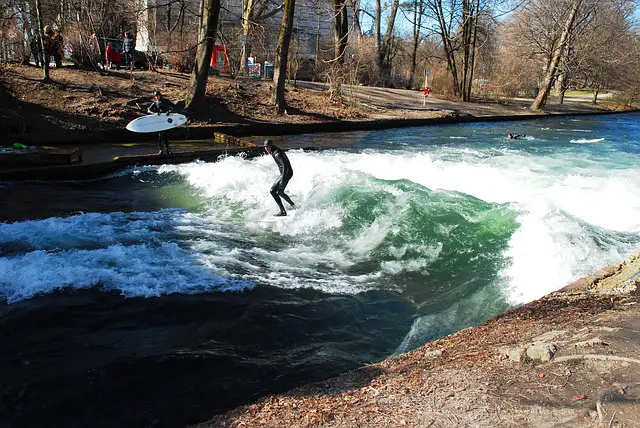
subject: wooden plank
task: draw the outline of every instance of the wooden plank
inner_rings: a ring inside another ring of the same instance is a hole
[[[35,149],[16,149],[5,147],[0,148],[0,164],[7,166],[40,166],[78,163],[82,161],[82,150],[76,147],[70,148],[62,148],[46,146],[42,146]]]
[[[225,144],[226,146],[243,147],[256,147],[257,145],[248,141],[228,135],[221,133],[215,132],[214,135],[213,142],[216,144]]]

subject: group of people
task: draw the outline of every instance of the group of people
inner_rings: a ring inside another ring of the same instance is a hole
[[[31,39],[30,46],[31,52],[34,57],[36,66],[41,67],[50,62],[52,56],[54,60],[57,68],[62,67],[62,61],[64,49],[64,40],[59,30],[54,30],[48,25],[44,27],[44,33],[42,37],[38,31]]]
[[[293,175],[293,169],[285,151],[275,145],[272,140],[266,139],[263,144],[265,151],[272,156],[279,169],[279,177],[270,189],[270,193],[278,206],[279,212],[273,216],[287,216],[287,213],[282,202],[282,198],[288,203],[291,209],[295,208],[295,204],[285,192],[285,189]],[[170,100],[162,96],[160,90],[155,90],[153,94],[154,100],[147,110],[147,113],[154,114],[173,113],[177,106]],[[168,131],[164,130],[159,133],[159,154],[172,154],[169,144]]]
[[[134,67],[134,60],[135,42],[130,33],[128,32],[124,32],[124,36],[122,40],[122,52],[118,52],[114,47],[112,43],[108,42],[105,48],[105,65],[107,69],[111,69],[115,65],[117,70],[119,69],[123,58],[125,62],[121,65],[127,65],[132,71]]]

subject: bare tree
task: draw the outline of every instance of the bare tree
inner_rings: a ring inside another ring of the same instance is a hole
[[[553,56],[547,68],[543,82],[537,95],[530,107],[530,109],[535,111],[538,110],[545,105],[549,92],[556,76],[556,73],[566,45],[574,26],[575,19],[582,2],[582,0],[572,0],[570,9],[569,9],[560,39],[554,50]]]
[[[46,81],[50,80],[49,73],[49,54],[50,44],[45,41],[46,37],[44,32],[44,28],[42,16],[42,8],[40,0],[35,0],[35,7],[37,16],[38,26],[41,35],[40,40],[41,47],[43,54],[44,58],[43,73],[43,80]]]
[[[417,62],[417,53],[420,40],[420,34],[424,3],[420,0],[413,0],[411,6],[413,11],[412,32],[412,41],[411,60],[409,81],[407,85],[407,89],[411,89],[413,87]]]
[[[295,0],[284,0],[284,7],[275,60],[274,69],[274,78],[275,86],[271,100],[276,107],[277,113],[281,114],[285,112],[287,106],[285,98],[285,88],[289,47],[292,32],[295,7]]]
[[[381,0],[376,0],[376,13],[375,32],[377,51],[377,63],[383,80],[387,81],[390,79],[391,65],[391,56],[393,53],[391,49],[393,34],[394,36],[394,29],[397,12],[399,8],[399,0],[393,0],[390,13],[387,18],[386,27],[384,38],[382,38],[381,30],[382,10]]]
[[[244,76],[248,75],[248,65],[247,60],[249,52],[249,39],[251,27],[257,25],[278,13],[282,10],[284,3],[278,5],[269,0],[242,0],[242,18],[241,25],[242,29],[241,36],[242,39],[240,57],[241,63],[240,70]]]
[[[348,32],[349,28],[348,21],[348,10],[346,0],[333,0],[334,12],[333,18],[334,28],[334,41],[335,45],[334,50],[334,57],[337,62],[344,63],[344,57],[348,42]]]
[[[201,0],[200,13],[201,13],[198,34],[198,42],[196,54],[196,59],[189,85],[188,94],[186,98],[186,109],[196,112],[204,100],[206,93],[206,88],[210,64],[217,28],[220,9],[220,0]]]
[[[631,69],[637,62],[633,53],[634,41],[633,21],[635,17],[635,5],[633,0],[600,0],[594,5],[598,8],[587,25],[577,27],[570,38],[567,49],[558,79],[561,101],[563,93],[570,83],[568,76],[572,76],[582,82],[584,86],[589,87],[594,91],[593,104],[597,103],[598,92],[602,89],[615,87],[618,82],[624,80],[624,75],[633,73]]]

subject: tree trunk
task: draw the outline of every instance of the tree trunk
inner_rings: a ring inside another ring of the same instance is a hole
[[[284,7],[282,21],[276,53],[274,68],[274,77],[275,87],[271,101],[275,105],[278,114],[284,113],[287,106],[285,98],[285,87],[287,71],[288,58],[288,54],[292,31],[294,16],[295,4],[295,0],[284,0]]]
[[[209,70],[215,39],[220,9],[220,0],[201,0],[200,9],[200,19],[198,31],[198,41],[194,69],[190,80],[188,92],[186,99],[186,108],[191,111],[196,112],[204,100],[206,93],[206,88]]]
[[[382,39],[381,30],[381,17],[382,9],[381,0],[376,0],[375,16],[374,23],[374,34],[376,45],[376,61],[379,66],[381,62],[382,48],[381,43]]]
[[[581,4],[582,0],[573,0],[569,14],[565,23],[559,43],[555,50],[551,61],[547,69],[543,83],[538,94],[529,109],[536,111],[545,105],[547,98],[557,72],[558,66],[564,50],[565,46],[573,28],[574,21]]]
[[[360,40],[363,34],[360,18],[360,11],[359,13],[360,5],[360,0],[354,0],[351,2],[352,8],[352,12],[354,32],[357,36],[357,40]]]
[[[167,2],[166,7],[166,29],[167,39],[166,41],[167,51],[171,51],[172,47],[172,32],[171,28],[172,12],[172,2],[171,0]]]
[[[248,67],[247,60],[248,56],[247,47],[248,43],[248,39],[253,12],[254,4],[254,0],[243,0],[242,25],[241,56],[240,54],[241,60],[240,69],[244,77],[248,75]]]
[[[599,88],[595,86],[593,94],[592,102],[595,106],[597,103],[597,99],[599,92]]]
[[[383,78],[386,81],[390,80],[390,76],[391,66],[389,58],[394,27],[396,17],[399,6],[399,0],[393,0],[391,12],[387,20],[387,26],[385,36],[381,44],[381,49],[379,53],[378,62]]]
[[[60,0],[60,7],[59,24],[61,29],[64,29],[66,25],[66,17],[67,13],[66,12],[68,7],[67,5],[67,1],[65,0]]]
[[[562,105],[564,101],[564,99],[566,88],[566,73],[562,72],[558,74],[557,83],[558,81],[559,91],[558,89],[559,104]]]
[[[412,89],[414,83],[415,75],[415,71],[417,63],[417,51],[419,44],[420,28],[423,11],[423,2],[419,0],[414,0],[413,4],[414,10],[413,33],[413,38],[412,51],[411,62],[410,75],[407,89]]]
[[[342,97],[342,86],[344,78],[344,69],[345,55],[348,39],[348,9],[345,0],[334,0],[333,4],[334,8],[334,15],[333,19],[334,27],[334,60],[330,66],[329,75],[329,81],[330,85],[329,92],[329,97],[330,101],[339,101]]]
[[[447,24],[444,14],[444,8],[441,0],[435,0],[431,3],[431,7],[435,13],[438,22],[439,32],[443,46],[444,51],[447,62],[447,67],[451,76],[454,95],[459,98],[462,98],[462,94],[461,87],[458,75],[458,71],[456,62],[455,51],[451,35],[450,28]]]
[[[40,0],[35,0],[35,3],[38,25],[40,33],[40,42],[43,56],[44,60],[43,73],[43,81],[47,81],[50,80],[49,73],[49,56],[48,52],[50,43],[45,43],[45,37],[47,37],[44,33],[44,28],[42,16],[42,10]]]
[[[466,91],[463,100],[467,101],[471,101],[472,88],[475,71],[476,48],[477,42],[478,18],[480,7],[480,0],[475,1],[474,13],[472,21],[472,32],[471,37],[470,56],[470,60],[468,66],[468,80],[466,85]]]
[[[344,0],[334,0],[334,57],[338,63],[344,63],[344,55],[346,50],[348,39],[348,17],[347,8]]]
[[[23,65],[29,65],[31,54],[35,55],[36,54],[31,52],[30,44],[31,38],[33,35],[31,29],[30,21],[28,17],[27,10],[26,2],[22,1],[20,4],[19,11],[23,26],[23,38],[22,43],[24,52],[22,61]]]
[[[469,69],[470,51],[471,38],[472,30],[471,32],[472,11],[470,6],[471,2],[468,0],[462,0],[462,33],[463,47],[462,70],[462,83],[461,92],[463,101],[468,101],[467,96],[468,73]]]

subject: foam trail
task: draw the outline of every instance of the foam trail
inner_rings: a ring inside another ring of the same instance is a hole
[[[571,139],[570,141],[571,143],[584,144],[601,142],[605,140],[605,138],[587,139],[582,138],[580,139]]]
[[[231,279],[221,276],[214,265],[204,263],[198,254],[188,244],[188,234],[181,235],[180,229],[199,222],[195,217],[175,210],[166,210],[154,213],[136,213],[90,214],[0,225],[0,246],[3,256],[0,260],[0,299],[12,303],[45,293],[67,288],[80,289],[98,286],[107,291],[117,291],[128,297],[148,297],[174,293],[194,294],[203,292],[239,290],[254,286],[250,281]],[[177,244],[181,239],[183,246]]]

